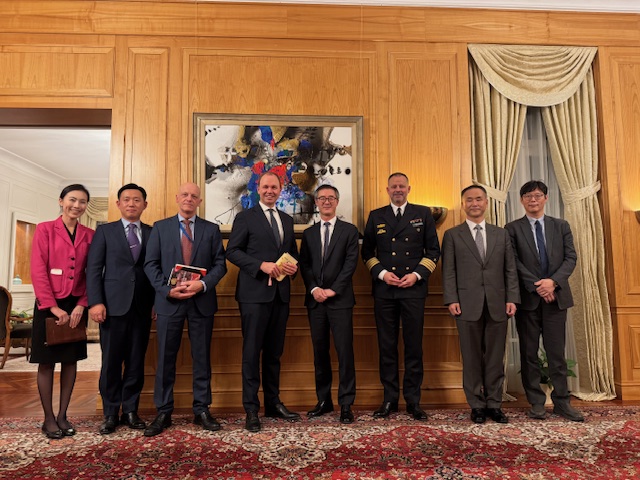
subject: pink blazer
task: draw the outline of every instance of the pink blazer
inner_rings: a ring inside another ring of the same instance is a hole
[[[57,306],[56,299],[64,298],[71,295],[80,297],[78,304],[87,307],[86,280],[86,269],[88,250],[95,232],[91,229],[82,225],[78,224],[76,230],[75,243],[72,243],[61,217],[55,220],[41,223],[37,225],[33,240],[31,258],[31,276],[37,303],[40,310]]]

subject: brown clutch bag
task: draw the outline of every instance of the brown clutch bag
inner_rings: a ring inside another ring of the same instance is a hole
[[[87,340],[86,325],[86,319],[82,319],[79,325],[75,328],[71,328],[68,322],[63,325],[56,325],[57,317],[48,317],[45,319],[46,325],[46,340],[45,345],[50,346]]]

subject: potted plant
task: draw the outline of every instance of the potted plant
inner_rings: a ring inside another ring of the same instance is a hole
[[[540,348],[538,356],[538,362],[540,374],[540,383],[542,390],[547,394],[547,400],[546,404],[550,405],[552,403],[551,398],[551,392],[553,389],[553,385],[550,376],[548,360],[546,352]],[[565,359],[567,366],[567,377],[577,377],[573,369],[577,363],[574,359]]]

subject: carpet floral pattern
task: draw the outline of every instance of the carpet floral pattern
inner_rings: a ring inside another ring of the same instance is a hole
[[[217,415],[224,429],[214,433],[204,431],[192,424],[189,415],[174,415],[173,426],[157,437],[146,438],[139,432],[121,426],[114,435],[102,436],[97,433],[101,416],[73,418],[79,434],[59,441],[49,441],[39,432],[40,418],[0,418],[0,479],[302,479],[368,480],[381,479],[586,479],[640,479],[640,407],[590,407],[585,410],[585,423],[572,423],[552,414],[544,421],[527,419],[525,409],[506,409],[511,423],[503,425],[490,422],[480,426],[470,423],[467,410],[431,410],[429,422],[420,423],[401,413],[384,420],[374,419],[369,412],[356,412],[356,422],[351,425],[339,425],[336,414],[294,423],[262,418],[263,431],[253,434],[244,430],[244,415]]]

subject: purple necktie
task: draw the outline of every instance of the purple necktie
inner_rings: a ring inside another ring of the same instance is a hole
[[[129,225],[127,237],[134,263],[137,262],[141,252],[141,246],[140,242],[136,233],[137,225],[131,222]]]

